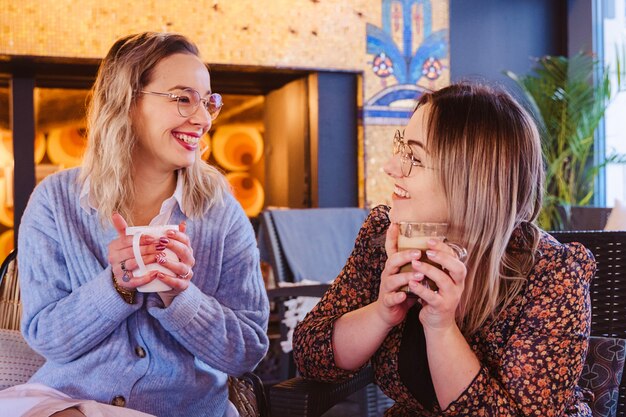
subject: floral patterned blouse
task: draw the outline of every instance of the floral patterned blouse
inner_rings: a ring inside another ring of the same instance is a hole
[[[481,370],[463,393],[443,411],[435,400],[428,407],[420,403],[403,383],[398,369],[400,346],[406,321],[392,329],[370,361],[374,369],[376,382],[396,404],[387,411],[385,416],[563,416],[592,416],[577,384],[585,359],[590,331],[591,308],[589,290],[595,267],[593,256],[579,243],[563,245],[547,234],[542,234],[537,262],[528,276],[526,285],[509,306],[467,339],[482,365]],[[298,368],[305,377],[330,382],[346,379],[358,372],[340,369],[335,364],[332,345],[332,334],[335,321],[344,314],[377,300],[381,275],[386,259],[384,236],[389,225],[388,206],[378,206],[372,210],[357,238],[353,252],[337,279],[321,300],[296,328],[293,339],[294,357]]]

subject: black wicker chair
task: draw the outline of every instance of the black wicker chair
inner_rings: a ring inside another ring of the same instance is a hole
[[[626,231],[575,231],[573,232],[551,232],[553,236],[561,242],[581,242],[594,254],[597,264],[597,272],[592,284],[592,335],[613,337],[626,339]],[[322,383],[300,378],[295,378],[274,386],[270,390],[270,403],[272,417],[315,417],[320,416],[339,401],[373,381],[373,372],[367,368],[351,380],[336,384]],[[626,417],[626,378],[623,378],[620,385],[617,417]]]
[[[306,226],[299,230],[297,224],[292,225],[297,229],[289,231],[303,235],[301,239],[296,239],[296,244],[303,241],[302,248],[307,248],[328,245],[337,240],[342,239],[342,249],[331,259],[320,260],[335,269],[332,276],[325,276],[324,280],[331,280],[340,272],[353,247],[356,236],[369,211],[364,209],[349,208],[339,209],[307,209],[291,210],[290,214],[282,210],[265,210],[260,217],[259,245],[262,256],[270,262],[277,284],[299,282],[290,265],[301,259],[293,255],[288,259],[285,248],[285,237],[280,233],[277,217],[296,214],[304,222],[310,222],[315,225],[313,232],[307,235]],[[289,329],[281,321],[285,313],[284,302],[291,298],[300,296],[321,297],[330,285],[321,283],[313,285],[285,287],[268,290],[268,296],[275,306],[270,321],[270,351],[255,373],[261,377],[266,387],[271,393],[271,387],[288,380],[287,384],[296,383],[302,379],[293,379],[297,374],[291,351],[287,354],[282,351],[280,342],[285,340]],[[333,405],[340,402],[351,394],[366,388],[353,398],[353,404],[369,417],[375,417],[381,408],[386,408],[393,403],[372,383],[371,369],[364,371],[356,378],[343,384],[333,385],[329,391],[323,391],[326,398],[307,397],[308,406],[319,410],[320,414],[329,407],[323,408],[329,397],[334,398]],[[291,397],[278,397],[276,409],[279,410],[300,405],[291,402]],[[341,231],[333,229],[333,222],[341,223]],[[324,221],[327,217],[332,217],[332,221]]]
[[[626,231],[561,231],[550,233],[561,242],[580,242],[594,254],[597,264],[596,276],[592,282],[591,298],[592,302],[592,323],[591,332],[592,336],[605,336],[626,339]],[[622,378],[619,391],[619,397],[617,411],[617,417],[626,417],[626,378]]]
[[[291,353],[284,353],[280,342],[286,340],[289,329],[282,321],[286,312],[284,302],[289,299],[300,296],[321,297],[328,288],[330,284],[318,284],[295,287],[279,287],[268,290],[268,297],[272,306],[269,323],[268,334],[270,341],[270,346],[267,354],[254,372],[259,376],[267,389],[275,384],[296,376],[296,372]],[[260,215],[259,231],[257,238],[262,258],[266,258],[272,268],[275,282],[279,285],[286,282],[294,283],[293,275],[286,259],[278,233],[272,217],[272,210],[265,210]]]
[[[282,320],[286,314],[285,301],[299,296],[314,297],[321,297],[330,286],[326,283],[336,277],[348,257],[359,229],[368,212],[364,209],[352,208],[343,208],[323,209],[312,209],[269,209],[262,212],[260,216],[259,232],[257,237],[261,255],[271,265],[277,287],[268,291],[268,297],[272,303],[273,308],[271,313],[268,334],[270,338],[270,350],[255,372],[263,381],[264,385],[268,387],[296,376],[296,371],[291,352],[285,354],[280,343],[286,340],[289,330]],[[322,270],[331,270],[330,276],[315,276],[321,272],[301,264],[302,259],[298,254],[308,254],[311,247],[328,245],[341,240],[340,249],[332,259],[325,259],[327,268]],[[291,241],[296,248],[296,254],[288,254],[285,232],[281,234],[279,224],[285,225],[285,216],[292,220],[288,225],[289,233],[299,238]],[[303,279],[294,272],[291,265],[298,264],[307,274],[306,278],[320,283],[311,285],[285,286],[280,285],[296,284]],[[326,219],[341,223],[341,230],[333,229],[333,223]],[[309,234],[311,224],[315,233]],[[307,223],[308,227],[298,224]]]

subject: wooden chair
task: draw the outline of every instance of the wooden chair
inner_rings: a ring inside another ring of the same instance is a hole
[[[562,243],[579,242],[586,246],[594,255],[597,263],[597,272],[592,284],[591,294],[592,304],[592,320],[591,335],[597,336],[626,339],[626,231],[577,231],[575,232],[552,232],[550,233]],[[373,372],[367,368],[352,379],[341,383],[322,383],[297,377],[276,385],[270,388],[270,397],[271,413],[273,417],[315,417],[320,416],[339,401],[373,381]],[[617,417],[626,417],[626,381],[623,377],[619,386],[619,398],[617,406]]]
[[[20,294],[17,270],[17,250],[13,250],[7,257],[0,267],[0,389],[27,382],[30,377],[46,360],[30,348],[19,331],[21,312]],[[247,373],[238,377],[229,376],[228,380],[230,401],[235,405],[241,417],[269,417],[269,409],[262,381],[254,373]]]

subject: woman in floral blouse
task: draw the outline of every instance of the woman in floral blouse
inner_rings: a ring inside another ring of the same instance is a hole
[[[394,154],[384,169],[394,182],[391,211],[386,205],[374,208],[360,232],[352,255],[329,291],[294,332],[294,355],[299,369],[305,377],[335,382],[349,377],[371,362],[379,387],[396,402],[385,416],[592,416],[577,385],[587,350],[591,315],[589,287],[596,268],[592,255],[580,244],[562,245],[534,224],[542,203],[543,173],[539,132],[528,113],[507,93],[483,86],[461,83],[422,96],[403,136],[398,131],[394,143]],[[449,222],[448,239],[466,246],[468,255],[464,264],[446,242],[429,241],[429,251],[397,250],[398,221]],[[439,287],[436,292],[421,283],[427,276]],[[426,257],[443,266],[443,271],[419,260]],[[410,297],[398,289],[406,284],[416,297]],[[402,265],[412,262],[413,272],[399,272]]]

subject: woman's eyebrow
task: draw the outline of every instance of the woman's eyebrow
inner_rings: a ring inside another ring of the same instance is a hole
[[[170,91],[179,90],[183,90],[189,88],[191,88],[190,87],[178,84],[174,86],[167,90]]]
[[[193,89],[192,87],[181,85],[177,85],[167,90],[169,91],[178,90]],[[208,89],[204,96],[205,97],[213,93],[211,92],[213,91],[209,90]]]
[[[409,139],[411,140],[407,140],[407,145],[412,146],[416,146],[420,148],[427,154],[428,154],[428,151],[424,145],[421,141],[417,140]]]

